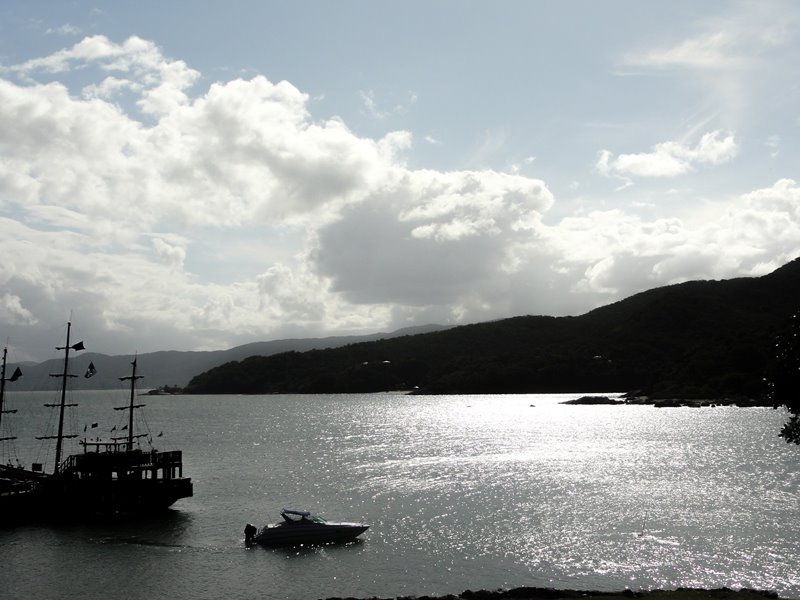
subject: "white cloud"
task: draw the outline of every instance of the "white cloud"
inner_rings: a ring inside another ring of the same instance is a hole
[[[374,119],[379,120],[384,120],[394,115],[404,115],[408,113],[411,107],[415,105],[418,101],[418,97],[416,93],[412,92],[408,92],[405,96],[390,109],[383,109],[379,107],[373,90],[360,90],[359,96],[367,114]]]
[[[594,212],[582,217],[565,218],[553,231],[560,246],[556,254],[561,257],[568,270],[584,272],[575,282],[574,289],[594,294],[622,297],[654,287],[695,279],[716,279],[745,275],[758,276],[769,272],[797,257],[800,246],[800,189],[793,180],[785,179],[777,182],[774,186],[745,194],[731,202],[721,203],[698,225],[692,226],[676,218],[649,221],[617,211]]]
[[[779,135],[772,135],[767,138],[765,144],[770,150],[770,157],[776,158],[780,153],[780,149],[781,139]]]
[[[726,4],[725,10],[697,10],[695,19],[681,20],[678,27],[659,28],[655,43],[651,42],[654,36],[646,35],[647,42],[634,52],[629,52],[621,61],[628,67],[636,67],[624,71],[658,77],[650,79],[670,82],[667,88],[657,84],[662,94],[676,101],[674,107],[668,108],[658,100],[652,99],[662,107],[653,118],[686,118],[686,113],[694,113],[696,119],[715,122],[715,127],[738,130],[747,136],[749,130],[770,117],[770,113],[776,106],[772,99],[787,94],[784,82],[793,80],[795,70],[793,57],[796,52],[797,11],[793,3],[780,0],[757,2],[743,0]],[[774,89],[785,90],[776,94]]]
[[[762,63],[763,56],[772,49],[785,44],[791,34],[793,23],[791,11],[781,9],[780,3],[741,2],[732,4],[722,15],[699,24],[701,32],[669,46],[643,51],[626,57],[627,64],[660,68],[670,67],[706,70],[737,70],[753,68]]]
[[[77,68],[83,68],[88,62],[113,60],[128,53],[125,48],[109,41],[105,36],[97,35],[85,38],[69,49],[63,49],[46,57],[32,59],[18,65],[3,68],[4,71],[17,73],[27,77],[38,71],[50,73],[57,73],[64,72],[77,65]]]
[[[46,30],[46,34],[71,35],[79,35],[82,31],[80,27],[68,23],[56,28],[50,28]]]
[[[23,307],[21,299],[18,296],[5,293],[0,297],[0,318],[7,324],[35,325],[37,321],[30,311]]]
[[[319,272],[330,279],[333,291],[342,293],[348,301],[357,304],[380,303],[409,304],[420,307],[437,304],[459,304],[480,289],[500,271],[513,264],[515,246],[528,242],[540,225],[540,215],[551,207],[553,197],[543,182],[518,176],[492,172],[460,172],[408,171],[400,173],[363,202],[348,209],[340,220],[320,230],[319,243],[312,257]]]
[[[603,168],[622,174],[644,177],[671,177],[688,172],[691,168],[690,162],[683,157],[681,152],[674,152],[679,149],[671,143],[655,145],[654,151],[649,153],[627,154],[619,155]]]
[[[122,72],[128,77],[106,79],[100,86],[94,84],[87,86],[83,93],[88,97],[101,96],[124,86],[137,87],[141,95],[138,104],[143,113],[155,116],[165,115],[171,110],[185,104],[188,100],[186,92],[195,82],[199,76],[198,72],[189,68],[184,61],[167,60],[153,42],[132,36],[122,44],[115,44],[102,34],[85,38],[70,48],[66,48],[46,57],[28,60],[24,63],[0,69],[0,71],[15,74],[30,82],[38,73],[55,74],[84,69],[94,66],[105,72]]]
[[[105,218],[124,223],[128,220],[144,225],[167,219],[206,225],[230,225],[286,219],[357,199],[363,187],[378,179],[397,151],[409,143],[407,135],[393,133],[376,142],[355,137],[340,121],[310,123],[306,109],[307,97],[285,81],[276,85],[261,77],[212,85],[206,95],[183,107],[176,107],[153,127],[144,126],[98,98],[76,100],[59,84],[22,87],[0,80],[0,120],[4,128],[0,141],[4,161],[0,162],[0,186],[26,192],[27,202],[19,208],[33,213],[29,202],[55,204],[92,215],[92,222],[100,226]]]
[[[389,114],[388,112],[379,110],[374,97],[374,93],[371,89],[366,91],[360,91],[359,94],[363,104],[369,114],[376,119],[385,119]]]
[[[491,129],[483,132],[481,136],[477,141],[477,146],[472,155],[468,163],[478,166],[483,167],[486,163],[491,162],[504,147],[507,140],[507,133],[502,129]]]
[[[699,68],[739,68],[751,64],[751,58],[738,52],[740,40],[734,35],[724,31],[717,31],[701,36],[685,40],[670,48],[649,51],[643,55],[631,57],[627,60],[630,64],[663,67],[671,66]]]
[[[649,177],[673,177],[684,174],[694,169],[697,164],[719,165],[731,160],[738,154],[738,146],[732,133],[716,131],[704,134],[694,148],[672,141],[656,144],[651,152],[632,154],[620,154],[615,157],[610,151],[604,150],[599,153],[596,165],[597,170],[604,175],[611,175]]]
[[[159,237],[155,237],[152,241],[155,249],[162,261],[174,268],[178,269],[182,269],[185,261],[186,253],[185,248],[179,245],[172,244]]]
[[[106,78],[99,84],[92,84],[87,86],[83,89],[82,94],[85,98],[98,98],[106,100],[110,100],[127,90],[131,90],[135,92],[139,92],[143,89],[141,85],[128,79],[110,76]]]

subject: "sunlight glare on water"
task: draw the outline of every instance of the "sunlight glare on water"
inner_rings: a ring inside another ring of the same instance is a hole
[[[174,512],[162,520],[137,524],[0,530],[0,585],[23,583],[28,597],[47,597],[50,584],[27,574],[75,572],[58,585],[85,598],[105,598],[108,579],[136,581],[142,569],[159,571],[140,587],[129,587],[129,597],[217,598],[222,590],[228,598],[306,598],[423,595],[527,585],[606,590],[693,587],[748,587],[773,590],[800,598],[800,542],[798,450],[776,437],[785,415],[768,409],[702,408],[657,409],[649,406],[566,406],[558,403],[576,395],[452,396],[372,395],[163,397],[148,401],[149,421],[171,432],[172,445],[184,451],[185,472],[195,479],[195,497],[179,501]],[[285,549],[243,548],[243,524],[273,522],[283,506],[313,510],[332,520],[358,520],[372,525],[362,542],[350,545]],[[102,413],[100,404],[88,407],[94,420]]]

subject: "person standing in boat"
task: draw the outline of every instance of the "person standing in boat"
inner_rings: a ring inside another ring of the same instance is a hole
[[[248,545],[252,544],[254,538],[257,532],[258,531],[256,527],[249,523],[248,523],[244,529],[245,539],[245,543]]]

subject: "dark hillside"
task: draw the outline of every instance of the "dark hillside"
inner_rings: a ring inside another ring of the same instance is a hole
[[[369,341],[444,329],[447,327],[435,325],[428,325],[390,332],[356,336],[340,336],[321,338],[288,339],[250,343],[225,350],[197,352],[189,351],[161,351],[139,354],[137,361],[144,378],[141,389],[168,386],[184,387],[196,374],[226,363],[241,360],[254,355],[265,356],[292,351],[306,351],[318,348],[333,348],[364,341]],[[118,378],[129,372],[134,356],[130,355],[111,356],[90,351],[74,355],[70,361],[72,373],[84,374],[90,362],[97,368],[97,374],[89,379],[78,377],[73,382],[73,389],[117,389],[120,385]],[[10,361],[10,369],[21,365],[24,375],[14,386],[15,391],[42,390],[53,390],[53,380],[48,373],[58,372],[62,367],[63,357],[36,364],[18,365]]]
[[[776,332],[800,304],[800,259],[766,276],[719,281],[695,281],[654,289],[576,317],[527,316],[454,328],[445,331],[349,345],[342,348],[250,358],[218,367],[193,378],[186,391],[190,393],[315,393],[360,392],[418,388],[426,393],[500,393],[647,389],[651,394],[707,397],[758,396]]]

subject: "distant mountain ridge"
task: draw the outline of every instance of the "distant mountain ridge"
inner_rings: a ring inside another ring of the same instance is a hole
[[[225,363],[241,360],[254,355],[266,356],[289,351],[301,352],[321,348],[333,348],[354,343],[442,330],[448,327],[433,325],[404,328],[396,331],[356,336],[335,336],[320,338],[301,338],[249,343],[226,350],[212,351],[157,351],[138,355],[138,371],[145,377],[138,386],[143,389],[171,386],[183,387],[196,375]],[[79,376],[73,379],[73,389],[115,389],[120,387],[119,377],[129,374],[134,355],[108,355],[85,351],[70,354],[70,372]],[[52,359],[38,364],[9,362],[9,374],[18,365],[22,369],[24,376],[9,386],[9,391],[25,391],[54,389],[54,385],[49,379],[49,373],[60,373],[63,368],[62,359]],[[83,377],[90,363],[94,363],[97,373],[89,379]],[[87,347],[91,345],[90,340],[86,340]]]
[[[580,391],[626,391],[641,388],[656,396],[709,397],[760,395],[776,334],[800,305],[800,258],[767,275],[718,281],[694,281],[656,288],[575,317],[526,316],[377,341],[352,344],[334,349],[291,352],[227,363],[194,377],[185,390],[189,393],[298,393],[370,392],[397,389],[414,389],[424,393],[502,393]]]

